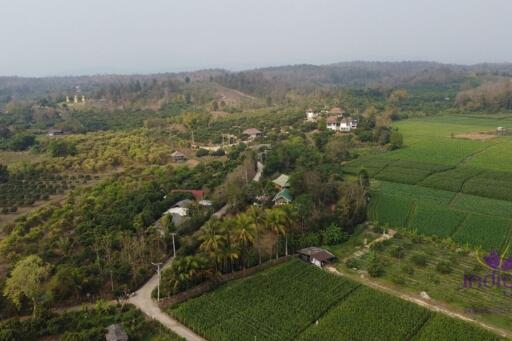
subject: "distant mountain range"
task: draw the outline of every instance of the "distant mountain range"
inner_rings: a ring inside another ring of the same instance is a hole
[[[92,94],[100,88],[111,86],[121,86],[138,83],[175,84],[194,82],[216,82],[223,86],[257,96],[264,96],[277,90],[285,91],[296,88],[305,89],[321,86],[358,87],[391,87],[460,82],[468,77],[492,76],[497,77],[512,77],[512,63],[489,63],[470,65],[461,65],[419,61],[389,62],[373,62],[356,61],[322,65],[313,65],[305,64],[262,68],[237,72],[220,69],[202,70],[190,72],[172,73],[120,75],[101,75],[35,78],[13,77],[0,77],[0,102],[6,102],[13,98],[20,99],[31,99],[74,92],[78,87],[84,94]]]

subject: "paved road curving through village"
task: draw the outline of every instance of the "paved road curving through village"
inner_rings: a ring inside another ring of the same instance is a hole
[[[158,276],[156,273],[146,284],[137,291],[135,296],[132,296],[129,300],[129,302],[137,307],[144,313],[151,318],[159,321],[163,325],[185,339],[194,341],[205,340],[196,334],[173,318],[172,318],[161,310],[156,302],[152,299],[151,295],[158,283]],[[172,263],[173,257],[164,264],[163,268],[169,267]]]
[[[204,339],[182,324],[162,311],[151,295],[158,283],[158,274],[154,274],[148,282],[143,285],[140,289],[136,291],[136,294],[129,299],[128,302],[136,306],[144,313],[151,318],[157,320],[166,327],[182,337],[194,341],[204,340]],[[257,182],[260,180],[264,167],[262,163],[258,161],[257,164],[257,172],[252,180]],[[220,218],[225,215],[230,205],[226,204],[219,210],[212,215],[213,217]],[[172,264],[173,258],[171,258],[163,265],[162,270],[168,267]]]

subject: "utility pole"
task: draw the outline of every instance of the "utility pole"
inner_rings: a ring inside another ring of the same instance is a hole
[[[176,233],[171,233],[173,246],[173,257],[174,259],[176,255],[175,242],[175,237]]]
[[[151,263],[155,266],[157,266],[158,284],[157,285],[157,302],[159,302],[160,298],[160,281],[161,277],[160,272],[160,267],[163,263],[162,262],[156,263]]]

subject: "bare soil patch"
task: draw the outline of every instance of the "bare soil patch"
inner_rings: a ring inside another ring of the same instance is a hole
[[[457,134],[453,137],[461,139],[478,140],[482,140],[480,141],[492,139],[497,137],[496,133],[493,131],[485,131],[481,132],[474,132]]]

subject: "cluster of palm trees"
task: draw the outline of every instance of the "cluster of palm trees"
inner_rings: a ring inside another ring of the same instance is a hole
[[[231,271],[235,265],[244,268],[247,266],[247,255],[250,250],[256,250],[260,264],[262,260],[261,243],[262,234],[271,232],[275,237],[275,242],[273,246],[275,257],[279,259],[280,243],[280,238],[285,237],[284,253],[288,256],[288,247],[287,242],[289,233],[293,231],[297,221],[297,215],[293,206],[289,205],[284,205],[276,208],[264,209],[253,206],[246,211],[235,216],[226,218],[222,220],[212,219],[209,221],[197,232],[196,236],[200,243],[199,250],[205,254],[214,263],[217,270],[221,272],[226,272],[228,263]]]
[[[284,238],[284,256],[288,255],[288,235],[294,232],[299,221],[296,209],[291,205],[283,205],[275,208],[263,209],[253,206],[246,211],[235,216],[218,219],[212,218],[198,230],[194,236],[199,243],[199,253],[193,256],[177,257],[173,264],[167,279],[170,283],[172,291],[180,291],[205,280],[213,278],[223,273],[231,272],[237,269],[245,269],[248,265],[254,265],[255,259],[249,264],[249,255],[257,255],[256,263],[262,263],[263,253],[261,248],[263,236],[273,235],[272,253],[277,260],[280,255],[280,249],[282,238]]]

